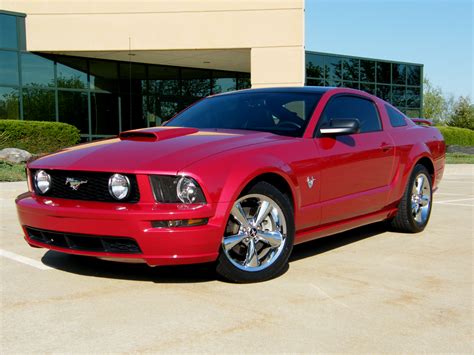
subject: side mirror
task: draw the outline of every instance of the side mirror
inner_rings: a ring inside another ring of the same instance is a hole
[[[341,135],[345,135],[358,133],[360,129],[360,123],[358,119],[352,118],[342,119],[331,119],[328,124],[323,125],[320,129],[320,133],[322,136]]]

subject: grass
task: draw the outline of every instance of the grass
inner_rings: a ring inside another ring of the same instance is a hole
[[[446,163],[449,164],[474,164],[474,155],[470,154],[458,153],[446,153]]]
[[[4,161],[0,161],[0,182],[26,181],[25,170],[25,164],[23,163],[17,164]]]

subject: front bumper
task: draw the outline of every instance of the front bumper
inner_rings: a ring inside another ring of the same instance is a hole
[[[147,203],[127,204],[81,201],[41,197],[30,193],[26,193],[19,196],[16,200],[17,209],[20,222],[25,232],[25,239],[31,246],[42,247],[66,253],[91,256],[109,259],[129,261],[143,261],[151,266],[160,265],[189,264],[213,261],[217,259],[226,222],[225,216],[227,207],[223,204],[193,205]],[[106,237],[119,238],[130,238],[136,241],[139,247],[139,251],[134,253],[81,250],[49,244],[30,237],[27,232],[27,227],[54,232],[78,234],[88,238]],[[207,225],[191,227],[161,228],[152,228],[151,221],[163,220],[193,219],[197,218],[209,218]]]

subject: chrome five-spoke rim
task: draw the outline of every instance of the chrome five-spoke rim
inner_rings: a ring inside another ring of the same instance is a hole
[[[411,208],[412,214],[415,221],[420,224],[424,224],[428,219],[431,203],[431,190],[428,178],[425,174],[421,173],[415,178],[412,189]]]
[[[222,244],[223,250],[228,259],[233,265],[242,270],[253,272],[262,270],[273,264],[278,258],[285,246],[286,236],[287,231],[285,218],[281,209],[276,202],[264,195],[258,194],[250,194],[239,199],[234,203],[223,240]]]

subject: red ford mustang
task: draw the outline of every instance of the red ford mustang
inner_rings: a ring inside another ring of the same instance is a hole
[[[124,132],[116,138],[73,147],[39,159],[28,164],[29,191],[16,199],[20,222],[28,244],[62,252],[130,262],[145,262],[152,266],[216,261],[217,273],[234,282],[262,281],[279,275],[287,264],[293,245],[378,221],[388,220],[394,228],[404,232],[418,232],[424,229],[430,217],[433,193],[443,174],[445,158],[445,144],[439,131],[432,127],[418,126],[389,104],[374,96],[352,89],[302,87],[246,90],[209,97],[184,110],[164,126]]]

